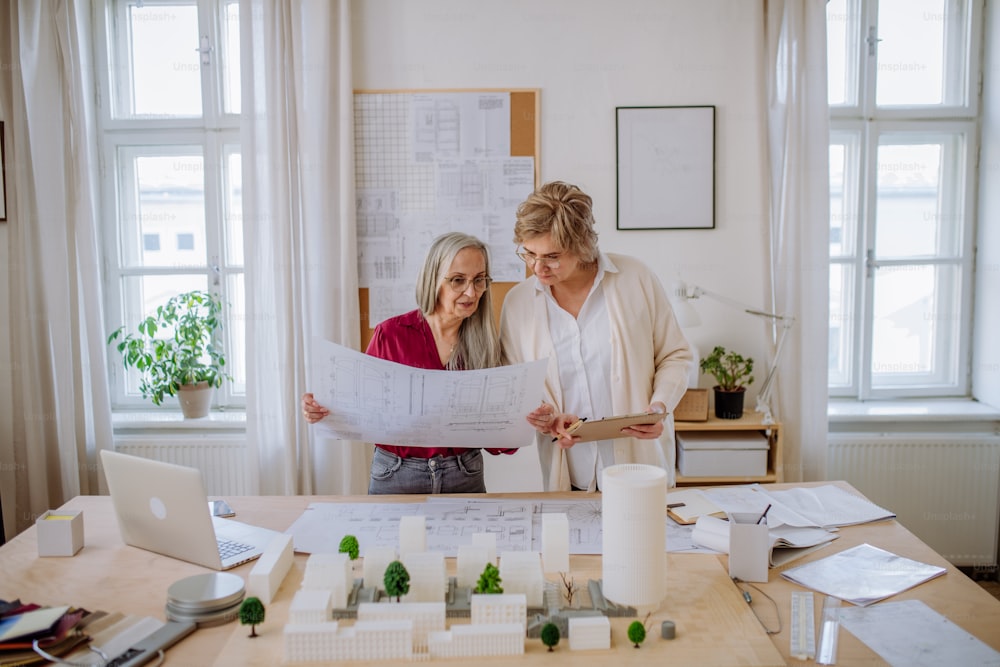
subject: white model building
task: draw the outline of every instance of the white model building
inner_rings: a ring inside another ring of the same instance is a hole
[[[527,628],[527,604],[525,594],[504,594],[474,594],[470,596],[471,618],[471,624],[475,625],[490,624],[502,624],[517,623],[522,626],[522,632]]]
[[[543,602],[544,579],[539,552],[535,551],[506,551],[501,554],[499,567],[502,587],[506,594],[525,594],[528,607],[541,607]]]
[[[293,546],[293,537],[289,534],[280,534],[271,539],[264,551],[251,570],[247,578],[246,591],[247,597],[257,597],[265,605],[270,604],[282,582],[290,570],[294,561]]]
[[[403,554],[402,559],[403,564],[410,576],[409,585],[409,592],[400,599],[410,602],[444,602],[447,591],[447,575],[444,554],[440,552],[408,552]]]
[[[288,622],[292,624],[313,624],[331,621],[332,601],[331,591],[327,589],[301,589],[296,592],[290,605],[288,615]]]
[[[310,555],[306,562],[301,588],[306,589],[327,589],[331,591],[332,604],[334,608],[342,609],[347,606],[348,594],[353,588],[353,564],[347,553],[316,553]]]
[[[476,546],[481,546],[487,548],[487,554],[488,562],[496,564],[497,553],[496,538],[496,533],[485,532],[483,533],[474,533],[472,536],[472,544]]]
[[[380,621],[358,621],[351,627],[341,627],[334,621],[316,624],[287,624],[284,629],[284,656],[286,662],[391,660],[412,659],[412,620],[384,620]]]
[[[420,514],[416,516],[401,516],[399,526],[399,549],[401,554],[412,552],[421,552],[426,551],[426,518]]]
[[[609,649],[611,631],[609,618],[602,616],[575,617],[569,618],[569,645],[571,650],[586,650]]]
[[[431,659],[467,657],[488,657],[506,655],[520,655],[524,653],[525,636],[522,626],[515,623],[510,624],[470,625],[453,625],[450,630],[431,633],[428,637],[428,647]]]
[[[389,604],[375,603],[362,603],[358,605],[357,616],[357,621],[409,620],[413,622],[412,636],[413,650],[418,653],[427,651],[427,640],[429,633],[443,631],[446,627],[446,606],[444,602],[427,602],[411,603],[402,602]]]
[[[489,562],[496,562],[489,560],[487,547],[476,545],[459,545],[457,550],[456,569],[456,582],[458,586],[474,588],[478,582],[479,577]]]
[[[541,527],[542,558],[544,573],[550,573],[569,572],[569,529],[568,516],[564,513],[543,513]]]
[[[619,464],[605,468],[602,475],[602,554],[603,594],[606,599],[617,604],[634,607],[640,614],[657,609],[666,592],[666,557],[664,508],[666,504],[666,471],[660,467],[641,464]]]
[[[385,571],[390,563],[397,560],[397,553],[394,547],[373,546],[366,549],[364,555],[362,572],[363,586],[367,588],[384,590],[384,579]]]

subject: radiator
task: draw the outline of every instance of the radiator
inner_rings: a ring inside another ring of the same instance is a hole
[[[896,513],[901,524],[956,566],[995,566],[997,562],[998,532],[1000,528],[1000,437],[990,434],[925,434],[831,433],[829,437],[828,478],[847,481],[878,505]]]
[[[115,451],[164,462],[179,464],[199,469],[202,473],[207,495],[248,495],[245,436],[212,435],[197,439],[189,438],[182,439],[168,435],[145,435],[116,435],[115,440]]]

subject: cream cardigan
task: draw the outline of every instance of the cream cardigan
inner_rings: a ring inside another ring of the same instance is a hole
[[[605,272],[602,283],[611,324],[611,379],[612,405],[616,415],[642,411],[655,401],[663,402],[668,412],[663,434],[659,440],[620,438],[614,441],[615,463],[642,463],[666,468],[670,487],[674,485],[675,450],[672,412],[687,388],[690,366],[694,361],[693,354],[677,322],[662,284],[647,266],[635,258],[616,254],[604,254]],[[545,383],[545,400],[561,412],[563,393],[551,340],[544,293],[533,275],[510,290],[504,301],[501,316],[501,340],[509,363],[520,363],[549,357]],[[544,488],[551,491],[571,490],[565,450],[551,444],[551,436],[536,435]]]

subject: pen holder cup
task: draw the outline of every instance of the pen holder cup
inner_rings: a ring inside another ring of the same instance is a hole
[[[729,576],[743,581],[767,583],[768,579],[769,557],[769,535],[766,523],[757,523],[761,514],[747,514],[735,513],[730,516],[729,527]]]
[[[38,551],[39,557],[61,557],[74,556],[84,545],[83,515],[82,511],[53,511],[49,510],[42,515],[36,520],[36,528]]]

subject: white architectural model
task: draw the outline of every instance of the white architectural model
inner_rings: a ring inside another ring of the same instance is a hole
[[[633,606],[641,613],[657,609],[666,592],[666,565],[664,508],[666,504],[666,471],[661,467],[639,464],[620,464],[605,468],[602,475],[602,532],[603,551],[602,564],[604,597],[615,604]]]
[[[341,627],[334,621],[316,624],[287,624],[284,629],[285,662],[372,660],[382,660],[411,659],[413,655],[413,622],[409,620],[384,620],[380,621],[356,621],[352,627]]]
[[[405,552],[402,559],[403,564],[410,576],[409,583],[409,592],[401,598],[408,602],[444,602],[447,592],[447,575],[444,554],[440,552],[424,552]]]
[[[331,591],[327,589],[301,589],[297,591],[290,605],[288,622],[294,624],[313,624],[331,621],[332,601]]]
[[[444,602],[410,603],[401,602],[392,604],[370,603],[363,603],[358,606],[357,621],[410,620],[413,624],[412,634],[413,648],[414,652],[427,652],[427,636],[433,632],[444,631],[446,626],[446,606]]]
[[[331,591],[332,604],[334,608],[343,608],[347,606],[348,594],[353,588],[353,564],[347,553],[317,553],[309,556],[303,577],[301,588],[306,589],[327,589]]]
[[[399,525],[399,549],[401,554],[426,551],[426,543],[427,539],[426,526],[426,517],[420,515],[415,516],[402,516]]]
[[[384,579],[385,571],[389,564],[397,559],[396,549],[392,547],[370,547],[365,550],[362,570],[363,586],[367,588],[384,590]]]
[[[501,554],[499,570],[503,589],[506,594],[524,594],[529,607],[542,607],[543,600],[544,580],[539,551],[526,551],[522,552],[506,551]]]
[[[526,597],[522,594],[473,594],[470,601],[471,611],[471,624],[476,625],[517,623],[521,625],[523,633],[527,625],[527,608]]]
[[[569,619],[569,645],[571,650],[584,650],[609,649],[611,631],[609,619],[605,616],[593,616],[589,617],[575,617]]]
[[[456,569],[456,582],[459,587],[475,588],[479,577],[489,562],[496,562],[489,560],[487,547],[474,545],[460,545],[457,550]]]
[[[265,605],[270,604],[282,582],[290,570],[294,561],[293,546],[293,537],[289,534],[279,534],[270,541],[262,554],[249,573],[246,586],[246,597],[257,597]]]
[[[496,564],[497,552],[497,548],[496,533],[474,533],[472,536],[472,544],[476,546],[481,546],[487,548],[487,558],[490,563]]]
[[[545,573],[569,572],[569,524],[567,515],[563,513],[543,513],[541,526],[542,560]]]
[[[515,623],[509,624],[473,625],[453,625],[449,631],[431,633],[428,638],[428,646],[431,659],[466,657],[488,657],[506,655],[520,655],[524,653],[524,631],[522,626]]]

